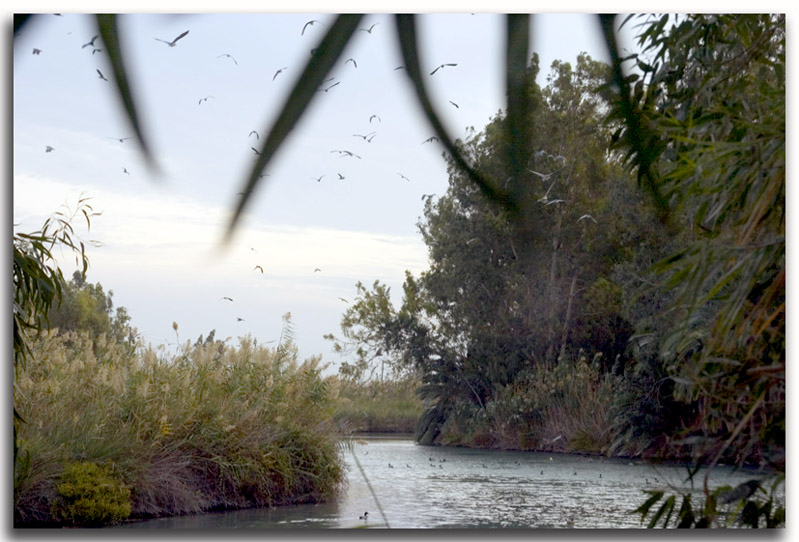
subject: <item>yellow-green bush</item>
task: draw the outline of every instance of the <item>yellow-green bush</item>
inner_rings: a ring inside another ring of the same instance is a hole
[[[118,522],[128,517],[131,511],[130,490],[115,475],[111,465],[99,465],[93,462],[84,461],[67,464],[57,487],[58,498],[52,505],[52,514],[55,519],[74,525],[95,526]]]

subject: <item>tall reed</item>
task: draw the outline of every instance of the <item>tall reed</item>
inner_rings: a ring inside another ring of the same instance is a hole
[[[86,334],[52,334],[43,335],[33,344],[34,360],[16,375],[15,406],[25,421],[19,432],[20,455],[15,469],[14,512],[16,525],[55,522],[51,508],[58,499],[58,483],[66,467],[78,461],[112,465],[121,483],[130,488],[132,518],[191,513],[220,509],[322,501],[336,495],[343,478],[342,462],[332,423],[332,400],[328,382],[322,378],[319,357],[298,363],[296,347],[284,340],[278,348],[268,348],[245,336],[235,348],[219,341],[208,344],[183,345],[177,355],[166,355],[162,349],[143,348],[134,356],[126,355],[121,347],[100,337],[94,345]]]

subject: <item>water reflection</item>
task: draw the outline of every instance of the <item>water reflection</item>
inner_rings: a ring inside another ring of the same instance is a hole
[[[482,450],[418,446],[410,438],[366,438],[353,442],[346,456],[349,469],[348,484],[339,501],[331,503],[249,510],[154,520],[132,524],[126,527],[203,528],[346,528],[362,527],[421,528],[567,528],[640,528],[640,516],[629,512],[645,501],[644,489],[690,489],[686,469],[678,466],[656,466],[624,460],[560,454]],[[714,470],[709,483],[711,488],[726,484],[734,486],[753,477],[753,473],[722,468]],[[700,502],[702,475],[696,478],[696,502]],[[357,465],[355,457],[360,464],[372,490]],[[366,520],[358,518],[369,512]]]

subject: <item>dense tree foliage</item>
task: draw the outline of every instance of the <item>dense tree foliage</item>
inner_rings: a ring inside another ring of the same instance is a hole
[[[529,210],[522,221],[500,201],[485,196],[453,159],[450,163],[450,187],[442,197],[428,197],[420,230],[430,252],[431,269],[405,285],[414,295],[396,312],[385,297],[382,311],[347,312],[342,328],[362,342],[420,370],[424,383],[420,391],[428,406],[417,432],[421,441],[495,445],[499,417],[511,420],[522,447],[544,447],[552,435],[531,429],[546,425],[540,384],[565,366],[590,377],[583,385],[594,391],[612,381],[610,438],[602,443],[603,451],[690,457],[698,464],[757,463],[784,470],[785,268],[785,155],[784,18],[780,16],[709,16],[651,17],[640,28],[641,53],[624,60],[635,64],[630,76],[623,76],[617,54],[611,68],[582,55],[574,66],[556,61],[544,89],[535,85],[536,59],[528,66],[528,128],[521,132],[529,149],[523,182]],[[488,177],[507,178],[510,140],[507,114],[501,112],[482,131],[457,144],[461,155]],[[378,282],[373,292],[360,287],[361,300],[382,296]],[[483,432],[485,438],[467,437],[464,427]],[[574,432],[572,445],[586,440]]]

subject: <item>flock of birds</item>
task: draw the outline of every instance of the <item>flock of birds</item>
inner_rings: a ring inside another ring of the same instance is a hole
[[[383,120],[379,114],[373,112],[368,119],[364,118],[359,128],[352,130],[352,136],[366,151],[370,145],[380,145],[379,131]],[[357,161],[364,160],[368,153],[357,148],[344,141],[341,147],[328,151],[346,161],[353,160]],[[192,39],[191,32],[188,28],[173,38],[152,37],[153,40],[164,44],[167,48],[186,47]],[[99,33],[80,43],[80,49],[100,58],[106,48]],[[309,179],[320,183],[327,179],[342,181],[350,178],[345,166],[340,170],[323,172]],[[340,80],[336,77],[328,77],[317,90],[321,93],[333,93],[345,87],[346,75]],[[250,148],[255,158],[262,153],[257,144],[261,139],[261,134],[255,129],[249,131],[247,137],[251,143]],[[298,29],[300,37],[310,34],[311,28],[326,26],[326,22],[311,18]],[[219,51],[215,58],[218,62],[230,62],[234,67],[239,67],[239,60],[230,52]],[[429,71],[429,76],[440,77],[439,72],[452,69],[459,65],[455,62],[446,62],[438,65]],[[358,29],[358,33],[370,35],[380,30],[380,22],[374,22]],[[197,98],[197,106],[204,107],[216,98],[212,93]],[[271,80],[275,81],[283,74],[291,69],[290,65],[282,65],[272,73]],[[356,58],[350,57],[343,61],[343,66],[351,66],[352,71],[362,69]],[[101,66],[94,66],[97,78],[106,83],[111,82]],[[122,144],[134,139],[131,135],[120,136],[110,136],[106,139]],[[438,143],[440,139],[433,135],[419,142],[419,146]],[[135,173],[128,165],[120,164],[120,175],[130,176]],[[396,171],[396,176],[401,180],[411,184],[411,178],[402,171]],[[267,271],[262,265],[256,264],[251,271],[263,274]],[[57,150],[53,145],[45,145],[45,153],[52,153]],[[40,48],[33,48],[32,54],[38,56],[46,53]],[[232,303],[234,298],[225,296],[220,299]],[[405,70],[405,66],[396,66],[393,71]],[[455,101],[449,101],[454,108],[461,108]],[[245,322],[244,318],[237,316],[236,322]],[[434,194],[424,194],[421,199],[432,197]],[[320,268],[315,268],[314,273],[322,272]],[[262,177],[271,175],[264,171]],[[237,194],[244,196],[243,191]]]
[[[81,45],[81,49],[90,48],[92,55],[104,52],[99,42],[100,36],[95,34],[89,41]],[[171,40],[156,37],[152,39],[165,44],[171,48],[177,47],[178,43],[189,35],[190,29],[181,33]],[[334,81],[337,77],[332,77],[325,80],[318,91],[327,93],[339,85],[342,81]],[[342,157],[361,159],[363,157],[348,149],[331,150],[330,153],[337,153]],[[377,135],[377,131],[373,130],[365,134],[352,134],[367,143],[371,143]],[[304,36],[308,28],[317,25],[325,25],[319,20],[313,19],[306,22],[300,31],[300,35]],[[441,64],[429,72],[430,77],[445,68],[455,67],[459,64],[450,62]],[[218,54],[217,59],[228,59],[236,66],[240,65],[236,58],[230,53]],[[367,27],[357,29],[371,35],[380,22],[376,22]],[[276,70],[272,77],[272,82],[281,74],[290,68],[288,66],[283,66]],[[208,95],[198,99],[197,105],[202,105],[210,99],[215,99],[214,95]],[[98,78],[106,82],[110,82],[100,68],[96,68]],[[432,136],[422,141],[421,145],[440,141],[438,137]],[[344,65],[351,63],[354,69],[358,68],[357,59],[349,58],[344,61]],[[378,115],[374,114],[369,117],[369,126],[375,119],[378,123],[383,122]],[[412,180],[401,172],[397,172],[401,179],[409,182]],[[111,137],[121,143],[132,137]],[[323,174],[311,179],[319,182],[329,174]],[[348,178],[340,172],[335,175],[339,181]],[[40,55],[43,51],[38,48],[33,48],[33,55]],[[248,137],[255,135],[256,139],[260,139],[260,135],[253,129]],[[254,147],[250,148],[256,156],[262,153]],[[461,107],[455,102],[450,100],[449,103],[456,108]],[[46,146],[46,152],[51,152],[55,149],[51,146]],[[397,66],[394,70],[403,70],[405,66]],[[123,172],[130,175],[126,168],[123,168]],[[316,49],[312,49],[311,54],[315,53]],[[269,176],[265,172],[262,176]]]

